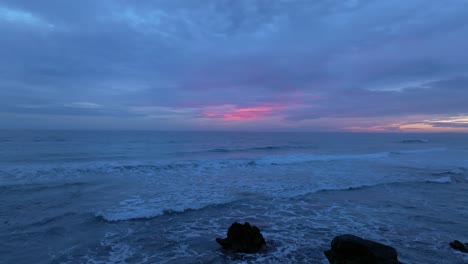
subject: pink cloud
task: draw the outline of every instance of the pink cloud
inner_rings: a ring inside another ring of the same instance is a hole
[[[203,116],[216,119],[228,121],[232,121],[239,120],[237,121],[248,120],[252,120],[264,118],[273,115],[279,107],[269,106],[261,106],[243,107],[239,107],[233,106],[228,109],[218,109],[202,112]]]

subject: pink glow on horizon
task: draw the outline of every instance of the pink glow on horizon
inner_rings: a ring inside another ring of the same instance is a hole
[[[205,117],[223,120],[228,121],[235,121],[252,120],[259,119],[267,117],[271,115],[275,112],[275,107],[271,106],[255,106],[251,107],[246,107],[230,109],[226,111],[206,111],[202,113]]]

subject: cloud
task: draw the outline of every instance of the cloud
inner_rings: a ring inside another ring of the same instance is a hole
[[[26,25],[30,26],[43,27],[47,27],[51,29],[55,27],[54,25],[49,23],[41,18],[30,13],[22,10],[16,9],[12,9],[0,6],[0,22],[2,21],[8,23]]]
[[[210,107],[202,112],[202,114],[204,117],[217,119],[227,121],[238,121],[251,120],[262,119],[269,116],[273,115],[274,113],[278,111],[277,107],[271,106],[263,106],[241,107],[237,107],[233,105],[228,105],[220,107]]]
[[[392,130],[415,117],[468,115],[464,98],[468,98],[468,54],[464,51],[468,45],[468,8],[462,0],[441,3],[420,0],[404,1],[286,1],[208,0],[201,3],[168,0],[131,2],[120,0],[92,1],[46,1],[4,0],[0,5],[0,58],[0,112],[26,115],[33,109],[19,106],[48,106],[36,108],[37,114],[43,116],[63,114],[91,116],[136,116],[142,120],[151,116],[159,120],[174,120],[164,125],[179,127],[178,122],[195,126],[214,127],[229,118],[241,128],[249,123],[235,121],[250,120],[273,122],[267,127],[309,130],[321,129]],[[393,126],[379,121],[393,119]],[[326,127],[318,122],[326,120]]]
[[[101,108],[104,106],[95,103],[89,102],[72,102],[74,103],[66,104],[65,105],[66,107],[77,108],[92,109],[96,109]]]
[[[468,128],[468,116],[452,116],[454,117],[450,117],[443,119],[439,119],[427,121],[426,124],[430,125],[434,127],[453,128]]]
[[[292,109],[286,117],[291,120],[298,120],[323,117],[334,117],[338,118],[351,117],[374,117],[420,115],[432,115],[468,113],[468,106],[465,102],[465,98],[468,98],[468,76],[464,76],[446,80],[442,80],[425,83],[418,87],[408,87],[393,91],[378,91],[356,88],[336,91],[319,100],[314,100],[314,104],[306,103],[304,107]]]
[[[455,128],[468,128],[468,123],[452,122],[431,122],[430,125],[434,127],[438,127]]]

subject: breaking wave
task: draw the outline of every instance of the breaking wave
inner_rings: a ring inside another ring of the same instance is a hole
[[[154,198],[150,199],[134,198],[122,201],[116,206],[105,210],[97,211],[94,216],[108,222],[114,222],[136,220],[145,220],[161,216],[188,212],[192,211],[201,210],[211,207],[218,206],[226,206],[240,200],[233,197],[222,199],[212,199],[201,201],[197,201],[197,199],[184,199],[180,198],[176,204],[167,207],[167,203],[162,203],[157,199]],[[417,181],[400,181],[382,182],[371,184],[358,184],[342,187],[316,188],[318,189],[284,198],[297,199],[301,199],[303,196],[321,192],[340,192],[357,191],[385,185],[426,184],[447,184],[451,183],[468,182],[463,176],[446,176],[444,177],[430,178]],[[160,205],[164,204],[164,208]]]
[[[140,220],[149,219],[163,215],[178,213],[182,213],[195,210],[199,210],[211,206],[227,204],[233,201],[224,202],[220,201],[218,202],[214,201],[201,203],[193,201],[188,201],[184,204],[174,205],[169,208],[164,209],[158,206],[160,203],[153,201],[153,199],[142,199],[134,198],[132,199],[128,199],[120,202],[118,206],[104,210],[98,211],[95,215],[96,217],[109,222],[113,222],[133,220]]]
[[[76,180],[84,176],[108,175],[113,177],[121,175],[126,176],[130,174],[136,174],[175,173],[183,171],[197,172],[198,171],[232,168],[240,169],[247,168],[262,168],[266,170],[270,169],[269,166],[288,165],[317,162],[325,162],[345,160],[374,160],[390,158],[394,155],[413,155],[434,152],[445,151],[445,148],[433,148],[431,149],[423,149],[357,154],[310,154],[306,153],[265,155],[236,158],[224,158],[208,159],[186,160],[143,161],[114,162],[110,161],[74,163],[50,164],[5,167],[0,170],[0,185],[18,184],[18,181],[33,183],[56,179],[71,179]]]

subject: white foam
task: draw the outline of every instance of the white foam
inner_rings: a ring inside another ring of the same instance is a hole
[[[160,216],[166,213],[172,213],[183,212],[187,210],[194,210],[203,208],[210,205],[222,204],[225,201],[213,199],[214,200],[203,199],[203,197],[199,197],[200,201],[193,197],[185,199],[181,197],[176,201],[169,201],[162,199],[153,198],[149,199],[143,199],[137,198],[127,199],[120,202],[119,205],[104,210],[98,211],[95,215],[102,218],[107,221],[122,221],[138,219],[147,219]]]
[[[119,241],[120,239],[125,238],[133,234],[133,230],[128,229],[126,234],[121,237],[122,234],[114,233],[110,232],[105,234],[105,236],[100,242],[100,246],[110,248],[109,252],[108,250],[109,255],[105,255],[97,256],[90,255],[84,256],[86,263],[93,264],[100,264],[107,263],[105,264],[120,263],[127,263],[129,258],[131,258],[135,253],[131,246],[125,242]],[[144,263],[143,261],[138,263]]]
[[[450,172],[450,173],[462,175],[465,173],[466,169],[462,168],[458,167],[460,168],[451,169]]]
[[[449,183],[453,182],[453,181],[452,177],[448,176],[444,176],[446,177],[442,177],[433,179],[429,179],[427,180],[428,182],[441,183]]]
[[[143,218],[149,218],[164,214],[163,211],[156,208],[152,208],[151,204],[145,203],[145,201],[141,199],[128,199],[120,202],[118,206],[101,211],[97,212],[95,216],[101,217],[108,221],[118,221],[134,219]]]

